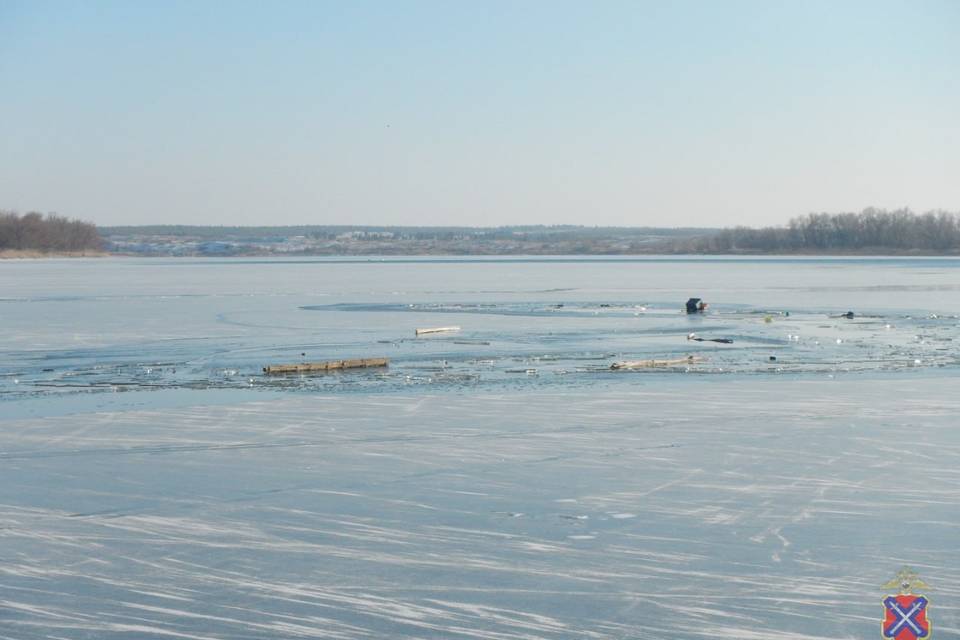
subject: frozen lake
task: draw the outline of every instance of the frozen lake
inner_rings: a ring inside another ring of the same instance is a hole
[[[790,639],[876,637],[882,613],[883,584],[908,563],[928,582],[935,634],[960,633],[960,384],[960,259],[403,259],[377,260],[109,260],[0,262],[0,638],[671,638]],[[268,364],[382,356],[392,359],[389,368],[306,376],[263,376]],[[692,357],[683,365],[612,371],[616,362]],[[690,317],[679,310],[691,295],[710,302],[707,315]],[[461,331],[416,338],[413,329],[453,325]]]

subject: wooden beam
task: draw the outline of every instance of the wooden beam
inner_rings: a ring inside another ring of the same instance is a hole
[[[616,362],[611,365],[610,369],[637,369],[678,366],[702,362],[703,358],[691,355],[683,358],[667,359],[659,360],[655,359],[631,361]]]
[[[382,367],[390,365],[388,358],[368,358],[366,359],[358,359],[340,360],[320,362],[276,365],[263,367],[264,374],[281,374],[326,371],[357,368]]]
[[[425,328],[415,329],[415,335],[419,336],[419,335],[436,333],[449,332],[453,332],[460,331],[460,326],[452,326],[450,327]]]

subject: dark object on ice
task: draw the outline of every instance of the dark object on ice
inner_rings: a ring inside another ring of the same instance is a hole
[[[770,357],[769,355],[769,360],[772,361],[776,361],[777,359],[777,357],[772,355]]]
[[[726,344],[733,344],[735,340],[727,338],[702,338],[697,336],[693,332],[687,336],[688,341],[689,340],[700,342],[706,342],[704,341]]]
[[[839,317],[840,317],[848,319],[853,319],[855,316],[854,312],[850,311],[847,312],[839,315]]]
[[[705,311],[707,307],[707,303],[703,302],[700,298],[690,298],[686,303],[686,313],[691,314],[697,313],[701,313]]]

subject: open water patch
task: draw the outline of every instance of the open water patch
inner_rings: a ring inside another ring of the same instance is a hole
[[[959,364],[960,320],[956,315],[931,312],[893,313],[882,310],[850,314],[843,310],[781,310],[734,304],[713,304],[705,314],[686,315],[669,302],[614,300],[604,301],[495,300],[459,302],[365,302],[302,306],[294,323],[271,323],[268,316],[237,320],[223,311],[216,316],[219,323],[265,333],[260,339],[240,334],[54,350],[22,350],[6,353],[6,364],[0,368],[0,399],[77,394],[169,390],[261,390],[273,392],[341,393],[404,390],[412,387],[501,389],[633,384],[638,375],[829,375],[954,368]],[[273,376],[262,372],[266,365],[354,358],[389,358],[389,367]],[[310,326],[314,314],[335,314],[339,330],[331,336]],[[416,336],[416,327],[455,325],[459,330]]]

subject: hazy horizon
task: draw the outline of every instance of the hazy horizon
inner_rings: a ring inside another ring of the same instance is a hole
[[[434,226],[574,225],[671,228],[780,225],[809,212],[861,211],[864,207],[960,210],[959,109],[960,5],[950,1],[810,3],[729,2],[481,3],[450,5],[438,2],[377,3],[287,2],[280,5],[92,2],[81,4],[11,1],[0,5],[0,81],[7,90],[0,111],[0,209],[55,211],[104,226],[167,224],[246,226],[305,225]]]

